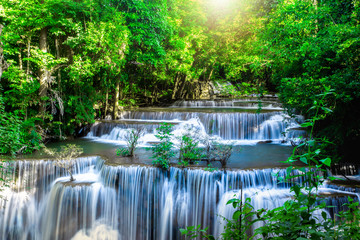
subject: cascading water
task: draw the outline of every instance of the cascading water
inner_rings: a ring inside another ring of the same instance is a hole
[[[146,143],[156,141],[155,134],[155,130],[161,122],[169,122],[175,124],[174,131],[177,132],[186,125],[192,125],[196,122],[195,127],[203,129],[207,135],[217,136],[221,140],[229,140],[239,144],[253,144],[260,141],[272,141],[278,143],[297,138],[305,133],[303,130],[299,129],[299,122],[303,121],[300,115],[295,120],[278,110],[282,110],[280,103],[271,98],[271,101],[263,101],[262,113],[247,112],[247,109],[253,109],[258,107],[258,102],[250,98],[227,100],[177,101],[170,108],[152,109],[140,109],[136,111],[121,112],[119,120],[97,122],[92,127],[87,137],[98,141],[113,142],[125,145],[126,135],[129,129],[139,127],[143,127],[147,135],[139,141]]]
[[[174,112],[138,112],[124,112],[121,116],[122,120],[131,120],[136,119],[144,122],[149,121],[150,123],[140,125],[145,128],[145,133],[154,135],[154,131],[159,124],[152,121],[170,121],[177,124],[173,127],[176,130],[185,126],[181,123],[200,125],[194,127],[200,127],[208,134],[215,135],[224,140],[230,140],[240,142],[245,142],[241,140],[261,141],[268,140],[280,142],[289,138],[297,138],[305,133],[301,130],[291,131],[287,132],[288,129],[295,128],[299,126],[296,121],[279,112],[259,113],[206,113],[194,112],[190,113]],[[126,129],[134,128],[133,124],[116,123],[116,121],[111,123],[105,122],[99,122],[92,127],[87,137],[100,140],[125,141]],[[155,137],[150,138],[151,141],[157,141]],[[148,139],[141,139],[146,142]]]
[[[291,197],[290,191],[291,183],[279,183],[274,175],[285,176],[286,169],[238,170],[209,172],[201,169],[186,169],[172,168],[167,172],[154,167],[126,166],[109,166],[99,157],[78,158],[72,172],[76,181],[70,182],[68,173],[55,165],[52,161],[39,160],[35,161],[15,161],[6,165],[0,173],[2,178],[8,180],[3,188],[0,204],[0,239],[53,240],[154,240],[181,239],[179,228],[195,225],[209,228],[210,233],[219,236],[223,230],[224,223],[221,216],[231,218],[234,208],[225,204],[228,200],[239,195],[242,188],[244,197],[251,197],[254,208],[275,208]],[[139,140],[145,143],[156,142],[155,130],[162,121],[174,124],[173,137],[175,143],[188,127],[201,139],[213,134],[217,141],[228,140],[242,145],[247,141],[257,142],[267,140],[274,142],[287,140],[304,134],[297,122],[281,112],[273,112],[282,105],[273,102],[275,98],[270,98],[263,108],[271,110],[258,114],[240,110],[253,107],[257,104],[254,100],[200,101],[175,103],[170,109],[146,109],[130,112],[123,112],[119,120],[110,120],[96,123],[92,126],[87,138],[124,144],[130,129],[143,128],[145,135]],[[321,190],[324,194],[331,193],[327,201],[336,207],[329,211],[330,216],[342,209],[342,204],[348,195],[359,198],[358,189],[347,188],[324,184]],[[233,161],[242,161],[236,153]],[[247,146],[256,151],[260,146]],[[258,154],[262,159],[270,156]],[[284,134],[289,128],[293,130]],[[215,107],[216,111],[209,107]]]
[[[238,170],[224,172],[220,171],[210,172],[199,169],[186,169],[170,168],[169,173],[156,168],[133,166],[107,166],[101,158],[97,157],[78,158],[74,173],[75,181],[69,182],[69,176],[65,172],[53,165],[52,161],[17,161],[10,170],[12,177],[1,201],[0,220],[0,239],[39,239],[43,240],[90,239],[98,240],[105,239],[180,239],[179,228],[194,225],[208,226],[210,233],[219,235],[222,230],[219,216],[230,217],[233,210],[231,206],[226,206],[227,200],[239,194],[241,186],[244,192],[244,196],[252,198],[252,204],[257,208],[272,208],[278,206],[291,196],[289,192],[290,183],[278,183],[274,174],[285,175],[286,169]],[[357,198],[356,194],[332,188],[324,188],[323,191],[351,195]],[[332,198],[331,203],[339,209],[343,198]]]

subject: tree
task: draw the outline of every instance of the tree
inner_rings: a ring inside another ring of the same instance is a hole
[[[55,165],[59,167],[64,169],[65,171],[69,173],[70,177],[70,181],[74,181],[75,180],[73,176],[72,169],[74,165],[76,162],[76,158],[80,156],[83,152],[82,148],[74,144],[68,144],[64,146],[63,146],[58,150],[44,148],[44,152],[53,157],[55,157]]]

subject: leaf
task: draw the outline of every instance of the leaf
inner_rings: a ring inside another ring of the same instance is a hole
[[[308,164],[307,158],[304,157],[300,157],[300,161],[306,164]]]
[[[322,110],[326,113],[334,112],[330,109],[325,107],[321,107]]]
[[[288,177],[289,176],[293,169],[293,168],[294,167],[290,166],[286,169],[286,173]]]
[[[330,167],[331,165],[331,159],[330,158],[326,158],[319,161],[321,162],[327,166]]]
[[[242,214],[240,210],[236,210],[238,211],[235,211],[233,215],[233,219],[236,220],[240,218],[241,214]]]
[[[231,204],[235,202],[237,203],[239,200],[235,198],[231,199],[225,204],[227,205]]]
[[[292,190],[296,193],[294,194],[299,195],[301,189],[298,185],[294,185],[292,188]]]
[[[315,145],[316,141],[314,140],[309,140],[308,142],[309,146],[313,147]]]
[[[324,212],[321,212],[321,214],[324,220],[328,219],[327,218],[327,216],[326,212],[322,211]]]
[[[313,122],[306,122],[299,125],[302,127],[308,127],[313,126]]]
[[[330,176],[327,178],[333,181],[334,180],[344,180],[344,179],[336,177]]]

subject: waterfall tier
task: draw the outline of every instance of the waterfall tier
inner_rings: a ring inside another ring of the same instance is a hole
[[[283,110],[282,105],[276,98],[268,98],[259,100],[255,98],[243,98],[241,99],[226,99],[204,100],[181,100],[177,101],[170,106],[173,107],[184,107],[188,108],[203,107],[228,107],[248,109],[255,109],[260,108],[270,110]]]
[[[123,112],[119,121],[106,121],[98,122],[92,126],[90,132],[86,137],[93,138],[97,138],[106,140],[125,141],[125,137],[128,129],[135,128],[138,126],[144,128],[148,139],[141,139],[144,141],[156,141],[155,134],[155,130],[159,125],[160,122],[168,122],[174,124],[175,131],[190,125],[201,130],[203,135],[214,135],[219,137],[224,140],[247,140],[262,141],[266,140],[277,141],[282,141],[291,138],[299,137],[304,134],[304,130],[298,130],[299,126],[295,119],[291,119],[282,113],[278,112],[272,112],[256,114],[254,113],[241,113],[237,112],[227,113],[212,113],[190,112],[174,112],[142,111],[134,111],[130,112]]]
[[[285,169],[241,170],[224,172],[220,171],[210,172],[198,169],[185,169],[171,168],[168,173],[156,168],[133,166],[127,167],[119,166],[115,167],[105,165],[103,160],[98,157],[78,158],[74,170],[75,182],[69,182],[69,176],[50,161],[17,161],[11,164],[11,168],[7,167],[8,175],[3,170],[3,176],[9,178],[9,186],[4,189],[4,198],[0,200],[2,207],[0,211],[0,239],[33,239],[38,240],[92,239],[96,240],[105,239],[180,239],[179,228],[194,225],[208,226],[211,233],[220,234],[222,228],[218,221],[218,214],[226,217],[231,216],[232,207],[224,204],[228,199],[238,195],[242,186],[245,197],[250,197],[255,208],[272,208],[278,206],[291,196],[289,189],[290,185],[276,182],[275,172],[283,176],[287,173]],[[341,193],[357,197],[357,194],[327,187],[322,192]],[[344,198],[336,197],[329,200],[339,210]]]

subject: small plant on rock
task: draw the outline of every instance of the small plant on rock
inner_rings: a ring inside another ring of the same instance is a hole
[[[174,145],[171,140],[171,136],[174,134],[171,134],[172,129],[173,125],[168,123],[162,123],[158,129],[157,127],[157,133],[155,136],[161,141],[153,147],[151,148],[152,152],[152,157],[154,160],[152,161],[153,165],[158,166],[165,170],[168,170],[170,166],[170,159],[175,156],[175,152],[173,150],[173,145]]]
[[[194,128],[194,127],[190,126],[186,128],[186,132],[179,137],[180,141],[179,160],[179,164],[183,166],[187,166],[189,164],[194,164],[198,159],[199,161],[202,157],[202,151],[199,147],[200,140],[197,136],[199,135],[199,131]]]
[[[133,157],[134,155],[134,153],[139,143],[139,140],[144,133],[144,128],[142,127],[137,127],[137,128],[129,130],[129,131],[125,137],[125,138],[127,142],[127,146],[126,148],[122,147],[117,149],[117,154],[118,156],[127,157]]]
[[[55,157],[55,165],[66,170],[70,175],[70,181],[74,181],[75,180],[72,173],[72,169],[74,165],[76,162],[76,158],[80,156],[83,152],[82,148],[74,144],[68,144],[64,146],[61,146],[60,150],[56,150],[47,148],[44,148],[44,152],[51,156]]]
[[[232,154],[233,149],[233,145],[232,144],[228,144],[216,143],[212,146],[211,155],[211,160],[214,161],[219,161],[221,164],[222,168],[225,168]]]

